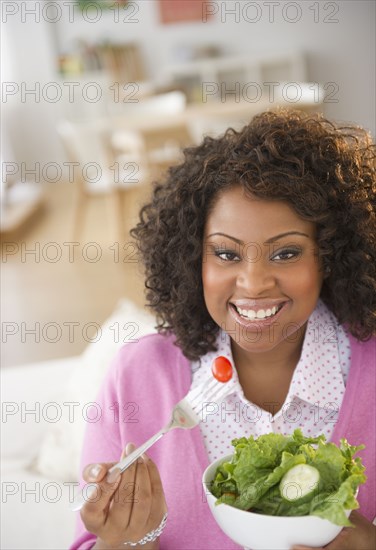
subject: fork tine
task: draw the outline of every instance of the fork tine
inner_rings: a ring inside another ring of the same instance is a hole
[[[192,405],[197,399],[201,399],[203,396],[208,390],[210,387],[210,392],[214,386],[218,383],[215,379],[211,378],[209,378],[203,382],[196,387],[187,394],[186,398]]]
[[[204,382],[197,387],[190,391],[187,397],[192,407],[194,407],[197,401],[202,401],[205,397],[207,395],[212,393],[213,389],[217,386],[218,382],[214,379],[209,379]]]
[[[225,397],[229,390],[228,386],[223,385],[216,388],[211,392],[206,395],[204,400],[206,403],[209,402],[214,402],[219,401],[219,402]]]
[[[219,402],[228,394],[232,386],[232,384],[218,382],[215,379],[210,381],[210,383],[206,382],[203,387],[198,388],[200,391],[196,393],[194,397],[190,402],[192,408],[196,412],[202,408],[203,403],[214,402],[218,401]]]

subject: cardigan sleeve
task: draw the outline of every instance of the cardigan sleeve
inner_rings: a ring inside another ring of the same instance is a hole
[[[125,344],[120,350],[109,368],[95,402],[88,412],[87,417],[93,421],[87,422],[81,458],[81,472],[87,464],[118,461],[126,443],[131,442],[138,446],[159,430],[169,419],[172,405],[182,398],[189,389],[191,376],[189,362],[182,359],[180,350],[174,345],[172,338],[155,334],[142,337],[138,342]],[[75,541],[69,550],[87,550],[95,544],[96,536],[87,532],[79,516],[77,522]],[[148,454],[155,461],[158,457],[158,450],[151,448]],[[81,478],[80,487],[85,484]]]
[[[129,343],[121,349],[109,370],[95,404],[95,409],[98,413],[98,421],[87,424],[81,463],[82,467],[89,463],[117,461],[126,443],[131,442],[138,446],[154,434],[170,420],[172,407],[185,396],[190,387],[192,375],[190,363],[174,343],[173,336],[154,334],[142,338],[136,343]],[[218,527],[203,497],[201,479],[202,474],[209,463],[200,429],[197,425],[192,430],[173,430],[160,441],[149,449],[148,454],[157,466],[161,477],[169,513],[169,519],[160,541],[162,550],[189,550],[203,548],[210,550],[233,550],[238,547]],[[76,532],[76,538],[70,550],[87,550],[95,544],[96,536],[87,532],[79,517]],[[184,509],[190,512],[182,514],[182,494],[184,494]]]
[[[339,417],[332,436],[332,441],[337,444],[344,436],[353,446],[365,444],[365,448],[357,454],[361,457],[366,470],[367,482],[360,486],[358,498],[361,513],[372,522],[376,515],[376,476],[375,472],[376,454],[376,443],[375,439],[376,427],[376,407],[374,394],[376,385],[376,337],[366,342],[360,342],[350,335],[351,353],[351,367],[344,397],[341,407]]]
[[[96,400],[88,410],[87,417],[87,421],[81,457],[81,473],[87,464],[92,463],[117,461],[120,457],[122,451],[119,424],[117,384],[120,357],[118,356],[111,365],[106,375]],[[86,530],[80,516],[78,514],[76,530],[76,537],[74,543],[71,545],[70,550],[89,550],[95,543],[97,537]],[[81,489],[85,484],[81,476],[80,483]]]

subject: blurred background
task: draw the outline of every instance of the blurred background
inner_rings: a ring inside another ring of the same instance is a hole
[[[218,135],[230,126],[240,128],[257,113],[280,105],[312,112],[321,111],[330,118],[362,124],[375,136],[375,2],[366,0],[250,2],[186,0],[66,0],[62,1],[1,1],[1,33],[1,231],[2,423],[2,503],[1,548],[14,549],[67,548],[73,536],[74,518],[67,504],[72,501],[84,428],[87,417],[87,405],[94,400],[100,381],[119,346],[153,330],[153,320],[145,305],[143,275],[129,231],[137,222],[139,209],[148,199],[153,181],[162,178],[167,168],[181,159],[181,148],[199,143],[205,135]]]
[[[131,297],[140,307],[144,304],[142,279],[128,231],[136,221],[139,207],[147,198],[152,180],[179,159],[179,147],[199,142],[204,134],[218,134],[228,126],[240,126],[258,112],[279,104],[324,112],[330,118],[358,122],[375,134],[375,5],[373,1],[301,2],[239,2],[168,0],[132,1],[2,2],[2,194],[1,198],[3,361],[4,366],[78,354],[95,334],[95,326],[84,336],[82,330],[88,322],[100,323],[110,314],[120,297]],[[79,323],[72,336],[64,322]]]
[[[151,183],[171,164],[179,160],[179,147],[199,142],[204,134],[218,134],[230,125],[240,127],[257,112],[281,104],[313,111],[318,110],[335,119],[358,122],[375,134],[375,5],[373,1],[301,2],[239,2],[168,0],[132,1],[2,2],[2,194],[1,198],[3,365],[13,365],[79,354],[95,333],[95,325],[82,334],[86,323],[102,323],[122,297],[128,297],[141,307],[144,303],[142,278],[128,230],[136,221],[139,207],[147,198]],[[63,323],[78,323],[76,330],[70,329]]]

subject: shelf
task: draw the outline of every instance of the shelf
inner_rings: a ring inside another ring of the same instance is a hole
[[[212,100],[222,99],[221,94],[239,90],[240,95],[242,88],[254,84],[264,88],[268,83],[281,82],[303,82],[307,79],[305,58],[302,53],[290,53],[271,54],[260,56],[246,56],[222,57],[199,60],[178,65],[169,66],[165,71],[165,76],[170,82],[180,86],[185,92],[190,102],[204,100],[204,86],[206,91],[211,90],[207,95],[207,99]]]

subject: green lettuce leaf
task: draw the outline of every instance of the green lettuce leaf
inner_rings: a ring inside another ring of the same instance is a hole
[[[290,436],[272,433],[256,437],[234,439],[232,443],[235,452],[230,462],[225,462],[218,468],[210,489],[217,498],[217,504],[224,503],[241,509],[269,515],[290,516],[315,515],[339,525],[351,525],[346,515],[346,510],[358,509],[358,503],[355,496],[359,485],[365,482],[364,467],[359,457],[353,456],[365,446],[350,446],[346,440],[342,439],[339,447],[333,443],[326,443],[325,436],[321,435],[315,438],[304,436],[299,428]],[[320,480],[316,489],[308,500],[303,502],[293,502],[283,499],[279,490],[279,485],[282,478],[293,466],[306,463],[314,467],[320,472]]]

